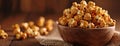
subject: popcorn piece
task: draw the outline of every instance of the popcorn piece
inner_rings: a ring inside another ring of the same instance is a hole
[[[78,8],[73,6],[71,8],[71,14],[74,15],[78,12]]]
[[[75,19],[71,18],[72,19],[69,19],[68,25],[69,27],[73,27],[77,26],[77,21]]]
[[[39,31],[41,35],[47,35],[48,33],[46,28],[41,28],[40,31]]]
[[[38,31],[34,31],[33,34],[34,38],[36,36],[40,36],[40,33]]]
[[[37,25],[40,27],[44,26],[45,20],[45,18],[44,17],[40,17],[37,22]]]
[[[113,26],[117,23],[115,23],[116,21],[112,19],[111,20],[110,18],[108,25]]]
[[[46,23],[46,26],[53,26],[54,22],[52,19],[48,19]]]
[[[89,23],[88,26],[90,28],[95,28],[95,27],[94,23]]]
[[[79,8],[80,10],[84,10],[85,7],[87,7],[87,2],[84,0],[82,0],[80,3]]]
[[[80,27],[83,28],[87,28],[88,26],[88,22],[84,20],[80,20]]]
[[[80,10],[78,10],[77,15],[83,16],[84,15],[84,11]]]
[[[16,39],[21,39],[21,33],[20,35],[19,33],[15,35]]]
[[[98,19],[98,23],[100,23],[100,26],[98,27],[106,27],[106,21],[105,23],[104,19]]]
[[[26,34],[27,32],[28,37],[34,37],[32,36],[33,30],[31,28],[27,28],[25,32]]]
[[[19,32],[21,33],[18,33],[15,35],[16,39],[20,40],[21,39],[22,39],[23,32]]]
[[[59,20],[59,24],[64,25],[64,26],[67,25],[68,21],[66,17],[63,17],[59,18],[58,22]]]
[[[77,2],[73,2],[72,5],[72,6],[77,7],[78,6]]]
[[[82,4],[85,6],[87,6],[87,2],[84,0],[83,0],[79,3]]]
[[[88,6],[92,6],[90,7],[95,6],[95,3],[91,1],[89,1],[88,4]]]
[[[54,27],[52,26],[46,26],[48,32],[52,31]]]
[[[22,39],[26,39],[27,38],[27,34],[26,33],[22,33],[24,34],[21,34]],[[18,36],[18,38],[19,38],[19,37]]]
[[[34,31],[39,31],[41,29],[37,26],[34,25],[30,28]]]
[[[52,19],[49,19],[46,23],[46,27],[48,31],[52,31],[53,30],[53,26],[54,22]]]
[[[95,10],[95,3],[91,1],[89,1],[87,7],[86,6],[86,11],[90,13],[91,12],[94,10]]]
[[[29,24],[26,22],[22,23],[21,22],[21,26],[25,31],[28,27],[29,29]]]
[[[63,11],[63,15],[71,17],[73,16],[70,16],[71,12],[70,9],[66,9]]]
[[[91,19],[91,14],[89,13],[85,13],[84,18],[86,20],[91,20],[92,18]]]
[[[1,38],[6,39],[8,36],[9,35],[5,32],[3,31],[5,30],[0,29],[0,36]]]
[[[74,18],[77,22],[80,20],[82,20],[82,16],[80,15],[75,15]]]
[[[71,10],[70,9],[66,9],[63,11],[63,15],[67,17],[65,18],[72,18],[74,16],[71,14]]]
[[[30,27],[34,26],[35,25],[33,21],[29,21],[28,23]]]
[[[15,34],[20,33],[21,30],[19,25],[17,24],[16,24],[12,26],[13,28],[13,33]]]

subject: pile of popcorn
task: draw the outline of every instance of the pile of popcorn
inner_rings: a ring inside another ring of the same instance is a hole
[[[24,39],[38,36],[43,35],[48,35],[50,31],[51,32],[53,30],[53,26],[54,22],[52,19],[48,19],[47,22],[44,17],[40,17],[36,23],[32,22],[34,21],[24,22],[20,24],[16,24],[12,25],[13,31],[13,32],[15,35],[16,39]]]
[[[80,3],[74,2],[73,3],[71,7],[72,8],[68,8],[63,11],[63,16],[59,18],[58,22],[59,22],[60,25],[72,27],[88,28],[99,28],[106,27],[115,26],[116,21],[112,19],[108,13],[108,11],[96,5],[94,2],[90,1],[88,3],[84,0],[82,0]]]

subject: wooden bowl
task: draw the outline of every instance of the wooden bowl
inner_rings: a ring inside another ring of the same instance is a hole
[[[115,30],[115,26],[103,28],[93,28],[89,29],[88,27],[88,29],[84,29],[76,27],[77,28],[72,28],[67,26],[63,26],[58,24],[58,29],[60,33],[60,34],[64,41],[71,43],[73,43],[84,46],[103,46],[108,43],[111,39]]]

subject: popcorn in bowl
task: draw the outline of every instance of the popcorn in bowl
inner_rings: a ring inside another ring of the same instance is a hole
[[[111,15],[109,15],[107,10],[104,9],[99,6],[97,6],[94,2],[90,1],[88,3],[84,0],[83,0],[79,3],[75,2],[74,1],[71,7],[64,10],[63,12],[63,16],[60,17],[58,21],[60,25],[72,27],[88,28],[99,28],[106,27],[115,26],[116,21],[109,16]]]
[[[109,16],[111,15],[109,15],[107,10],[104,9],[99,6],[97,6],[94,2],[90,1],[88,3],[84,0],[83,0],[79,3],[75,2],[73,2],[73,5],[69,8],[65,9],[63,12],[63,16],[61,16],[58,20],[58,29],[60,33],[61,36],[65,42],[74,43],[72,44],[77,44],[79,46],[106,46],[108,44],[112,44],[108,42],[111,42],[109,41],[114,42],[116,40],[114,36],[115,36],[115,31],[116,33],[115,29],[116,21]],[[113,41],[110,40],[115,40]],[[118,37],[117,35],[116,37]]]

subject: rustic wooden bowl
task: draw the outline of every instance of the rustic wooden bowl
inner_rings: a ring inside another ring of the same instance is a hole
[[[58,24],[58,27],[60,34],[64,41],[71,43],[75,43],[76,45],[76,43],[83,46],[103,46],[108,43],[111,39],[115,30],[115,26],[103,28],[94,28],[88,29],[76,28],[78,27],[74,28],[68,27],[67,26],[63,26]]]

